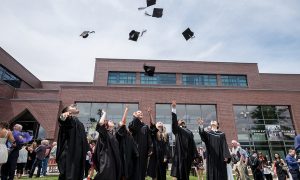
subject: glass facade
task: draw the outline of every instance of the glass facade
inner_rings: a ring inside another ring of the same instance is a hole
[[[136,73],[132,72],[109,72],[108,77],[108,84],[135,84],[136,82]]]
[[[247,76],[243,75],[221,75],[221,78],[222,86],[226,86],[241,87],[248,87],[247,78]]]
[[[4,81],[12,86],[16,88],[20,88],[21,84],[21,80],[18,78],[12,73],[7,70],[2,66],[0,64],[0,80]]]
[[[195,74],[182,74],[182,84],[185,85],[203,86],[217,86],[217,75],[213,75]]]
[[[177,105],[176,110],[178,118],[179,119],[184,119],[186,122],[187,128],[191,130],[193,132],[195,141],[197,146],[201,145],[202,144],[199,133],[198,132],[198,125],[197,120],[199,117],[203,118],[205,121],[204,127],[208,126],[211,120],[215,120],[217,119],[216,110],[216,106],[214,105],[192,105],[187,104],[183,105]],[[171,108],[170,104],[156,104],[156,122],[160,121],[164,123],[169,134],[170,140],[171,145],[175,139],[175,137],[172,133],[171,126],[172,122],[171,115]]]
[[[176,74],[160,73],[155,73],[154,76],[147,76],[143,73],[141,73],[141,84],[146,84],[163,85],[176,85]]]
[[[236,126],[238,134],[238,140],[244,148],[254,149],[263,153],[268,156],[268,160],[271,160],[270,157],[273,159],[274,153],[279,153],[283,158],[287,153],[289,148],[293,147],[294,142],[295,132],[292,120],[290,111],[289,106],[275,106],[270,105],[266,106],[233,106],[234,110]]]
[[[97,133],[95,132],[95,128],[97,123],[99,119],[99,115],[97,113],[99,109],[104,109],[107,113],[106,119],[111,120],[113,120],[116,124],[120,122],[122,118],[125,107],[126,104],[128,104],[129,108],[129,110],[127,118],[127,123],[129,123],[132,119],[132,113],[138,110],[138,104],[126,103],[96,103],[80,102],[76,102],[77,106],[80,112],[78,116],[79,120],[84,124],[86,130],[90,136],[90,138],[94,139],[97,137]]]

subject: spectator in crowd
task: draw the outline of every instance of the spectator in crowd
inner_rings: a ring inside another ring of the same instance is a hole
[[[55,171],[54,167],[55,168],[54,166],[56,165],[56,154],[57,146],[57,142],[53,142],[52,144],[52,148],[50,152],[49,167],[49,172],[53,172]]]
[[[287,169],[286,169],[284,160],[282,159],[281,158],[279,154],[277,153],[275,153],[274,156],[274,166],[273,164],[274,173],[278,178],[278,180],[286,180],[286,178],[288,175]]]
[[[300,176],[299,167],[300,159],[296,160],[295,156],[296,154],[295,150],[293,149],[289,149],[289,153],[286,157],[286,162],[288,166],[289,170],[289,172],[290,172],[293,179],[294,180],[300,180]]]
[[[28,155],[28,151],[26,150],[26,146],[24,145],[20,151],[19,149],[19,156],[17,162],[17,178],[21,179],[20,178],[22,177],[24,168],[25,168],[25,165],[27,161]]]
[[[203,147],[199,147],[201,148],[198,148],[199,158],[198,162],[195,165],[195,166],[197,170],[197,174],[198,180],[204,180],[204,169],[205,171],[204,164],[204,152]]]
[[[25,168],[25,173],[28,174],[29,174],[32,167],[34,160],[35,162],[36,154],[35,149],[37,148],[37,144],[38,143],[34,142],[25,149],[28,151],[28,155],[27,162]]]
[[[269,166],[269,161],[268,161],[266,156],[261,153],[263,152],[259,152],[259,160],[260,160],[262,165],[262,169],[264,176],[266,180],[270,180],[274,179],[272,177],[271,171],[272,172],[270,164]]]
[[[35,151],[36,153],[36,157],[31,169],[29,176],[29,178],[32,178],[34,172],[36,167],[38,166],[38,169],[36,177],[40,177],[40,173],[42,168],[42,161],[45,157],[46,150],[47,146],[47,140],[42,140],[41,145],[38,146]]]
[[[46,148],[45,157],[42,161],[42,177],[47,175],[48,162],[49,160],[51,149],[51,145],[50,145],[48,140],[44,140]]]
[[[246,150],[244,150],[236,140],[233,140],[232,143],[236,148],[232,148],[233,155],[234,159],[233,157],[232,161],[237,161],[236,164],[236,169],[238,173],[239,177],[240,180],[250,180],[250,178],[248,174],[248,168],[247,170],[248,160],[249,156]]]
[[[13,143],[15,140],[13,136],[11,131],[8,128],[8,123],[4,122],[0,122],[0,171],[2,165],[7,162],[8,156],[8,152],[6,144],[7,140],[8,141],[11,143]]]
[[[262,170],[262,164],[260,160],[256,151],[253,151],[253,154],[250,156],[249,161],[250,168],[251,168],[254,180],[264,180],[263,174],[261,168]]]
[[[87,179],[90,180],[94,175],[94,171],[95,169],[93,161],[93,156],[95,152],[95,149],[97,141],[96,140],[92,140],[90,144],[90,152],[89,167]]]
[[[13,132],[12,133],[14,137],[15,141],[9,148],[10,148],[8,158],[6,163],[2,166],[1,171],[1,178],[6,180],[7,179],[12,180],[14,179],[15,171],[17,166],[17,162],[19,155],[19,150],[22,148],[23,144],[27,142],[27,138],[24,137],[22,132],[21,132],[23,127],[19,124],[15,124],[13,128]],[[29,140],[28,138],[29,142],[31,139]]]

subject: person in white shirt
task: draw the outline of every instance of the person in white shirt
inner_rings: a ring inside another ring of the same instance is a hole
[[[17,162],[17,178],[20,179],[23,174],[24,170],[23,172],[26,162],[27,164],[28,152],[26,149],[26,146],[23,146],[22,149],[19,150],[19,156]]]

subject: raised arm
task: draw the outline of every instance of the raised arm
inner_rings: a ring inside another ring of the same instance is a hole
[[[176,107],[176,101],[174,100],[173,99],[171,107],[172,109],[172,131],[175,135],[176,133],[177,135],[179,128],[177,120]]]
[[[106,113],[103,109],[102,112],[102,116],[100,117],[99,124],[102,125],[105,123],[106,115]]]
[[[128,105],[125,105],[125,108],[121,122],[122,125],[126,125],[126,120],[128,112],[129,108],[128,110]]]
[[[152,114],[152,110],[149,106],[147,110],[147,111],[149,115],[150,120],[150,124],[153,125],[155,125],[156,122],[154,120]]]
[[[201,118],[198,119],[199,130],[199,134],[201,138],[201,140],[205,143],[209,142],[208,141],[207,132],[205,132],[204,127],[204,120]]]

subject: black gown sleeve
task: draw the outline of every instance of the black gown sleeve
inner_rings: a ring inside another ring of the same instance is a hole
[[[148,154],[150,154],[153,150],[153,144],[151,136],[150,130],[147,125],[147,129],[148,133],[147,132],[148,138],[147,136],[148,143],[147,141],[148,145]]]
[[[131,133],[134,135],[137,133],[138,129],[139,128],[141,123],[139,119],[135,117],[133,117],[133,120],[129,123],[128,127]]]
[[[199,134],[201,138],[201,139],[206,145],[208,142],[208,135],[206,131],[205,132],[204,128],[199,126]]]
[[[179,130],[179,128],[177,120],[177,115],[176,114],[172,112],[172,130],[173,134],[177,134]]]
[[[229,163],[231,159],[231,157],[228,146],[226,139],[226,136],[224,132],[221,136],[221,140],[223,153],[223,157],[224,159],[227,158],[228,160],[227,164],[228,163]]]

